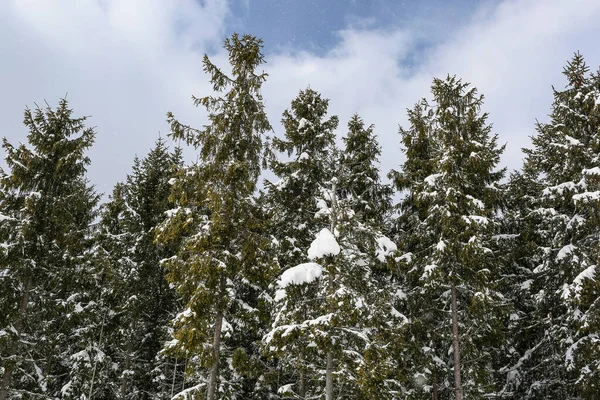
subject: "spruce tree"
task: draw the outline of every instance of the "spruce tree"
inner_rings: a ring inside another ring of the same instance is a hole
[[[327,118],[329,101],[312,89],[308,88],[301,91],[291,103],[290,109],[284,111],[282,121],[285,131],[285,138],[273,138],[273,147],[283,154],[283,159],[272,158],[268,166],[279,180],[275,183],[265,180],[267,192],[264,201],[271,220],[270,233],[278,240],[277,255],[281,269],[285,269],[303,260],[307,249],[321,226],[327,225],[326,217],[317,213],[320,200],[326,184],[333,175],[333,164],[337,150],[335,144],[335,130],[339,123],[337,115]]]
[[[451,385],[448,379],[448,363],[445,359],[444,354],[447,348],[447,330],[445,326],[447,311],[423,300],[436,295],[433,286],[424,286],[422,280],[423,270],[418,266],[422,261],[416,257],[428,252],[435,246],[438,232],[424,223],[427,217],[432,198],[422,196],[420,191],[426,178],[435,174],[436,158],[439,152],[435,135],[435,110],[423,99],[411,109],[407,110],[410,128],[399,128],[405,160],[400,171],[392,170],[388,175],[397,191],[402,197],[399,203],[394,206],[397,214],[391,225],[391,233],[399,248],[399,256],[394,259],[393,278],[398,288],[404,295],[399,300],[397,307],[406,312],[411,318],[406,330],[406,341],[416,345],[407,347],[404,354],[399,354],[396,358],[408,360],[406,368],[408,377],[406,394],[407,398],[422,398],[425,392],[432,392],[434,400],[441,398]]]
[[[275,182],[265,181],[267,192],[263,199],[264,206],[268,213],[270,222],[269,231],[274,239],[276,258],[282,272],[305,261],[308,248],[321,228],[328,226],[327,216],[318,212],[323,202],[323,191],[327,189],[326,184],[331,178],[333,173],[333,155],[336,151],[334,130],[338,127],[338,116],[327,117],[329,100],[325,99],[315,90],[308,88],[301,91],[291,103],[291,107],[284,111],[282,121],[285,131],[284,138],[273,138],[273,144],[275,149],[283,153],[283,157],[270,159],[270,168],[279,180]],[[289,337],[280,344],[271,343],[266,353],[275,358],[283,373],[280,379],[284,382],[280,388],[288,397],[294,394],[303,399],[313,389],[311,379],[315,374],[315,351],[299,338]],[[277,312],[280,306],[286,309],[287,317],[292,320],[304,320],[305,313],[304,300],[314,295],[309,288],[299,287],[295,293],[283,299],[276,298],[273,311],[274,319],[278,321]],[[281,347],[287,346],[288,351],[282,352],[276,350]],[[280,300],[290,304],[277,304]],[[271,291],[277,290],[276,285]]]
[[[264,221],[253,197],[266,151],[265,135],[271,128],[265,113],[260,90],[267,75],[256,71],[263,62],[262,41],[252,36],[234,34],[224,42],[232,69],[230,77],[204,56],[204,66],[218,95],[194,99],[195,104],[205,106],[209,114],[209,124],[198,130],[178,122],[170,113],[171,135],[176,139],[182,139],[199,150],[201,163],[184,170],[174,184],[173,199],[177,207],[171,211],[157,238],[160,243],[167,243],[176,238],[182,241],[179,252],[164,263],[169,272],[168,278],[182,298],[185,309],[175,320],[174,342],[171,347],[195,356],[187,365],[189,376],[196,384],[186,392],[204,396],[208,399],[259,398],[263,395],[259,343],[264,318],[262,294],[273,271],[268,251],[269,241],[264,232]]]
[[[497,379],[498,395],[507,398],[526,398],[527,394],[526,389],[537,379],[527,372],[536,338],[544,327],[536,321],[536,302],[531,290],[533,284],[534,270],[539,261],[535,255],[537,229],[542,222],[541,216],[531,212],[531,207],[540,189],[536,181],[525,172],[513,172],[510,177],[507,189],[506,204],[501,221],[501,233],[495,236],[499,257],[504,265],[504,275],[500,283],[500,290],[511,303],[512,307],[504,343],[501,346],[506,349],[501,360],[502,367],[498,370]]]
[[[301,223],[308,230],[318,230],[309,245],[293,237],[284,237],[287,242],[294,244],[297,259],[283,251],[280,260],[301,261],[296,265],[286,265],[278,281],[278,290],[276,294],[273,328],[264,338],[267,349],[277,354],[284,369],[303,371],[300,375],[282,387],[280,393],[286,397],[305,398],[320,396],[331,399],[335,396],[347,398],[386,398],[398,392],[397,384],[391,379],[393,366],[386,354],[392,332],[405,321],[392,306],[381,279],[376,279],[374,270],[382,270],[381,265],[396,247],[376,229],[382,225],[383,216],[372,213],[365,215],[365,211],[383,208],[389,201],[384,194],[386,189],[379,181],[376,163],[379,148],[372,135],[372,129],[361,130],[359,118],[355,118],[351,124],[350,143],[356,139],[352,134],[361,135],[371,146],[363,148],[350,146],[346,153],[347,162],[343,169],[336,151],[329,151],[330,181],[317,182],[318,191],[305,193],[304,202],[311,199],[316,203],[309,211],[312,215],[313,224]],[[280,197],[298,187],[304,177],[306,186],[312,176],[299,171],[289,170],[294,180],[283,179],[275,188]],[[324,155],[319,153],[302,156],[303,152],[297,157],[309,163],[311,159],[322,159]],[[298,125],[320,126],[312,121],[299,119]],[[303,210],[292,208],[287,212],[290,216]],[[300,245],[304,245],[304,257],[298,257]],[[321,134],[315,130],[307,133],[320,138]],[[302,384],[307,380],[314,382],[309,385]],[[279,205],[279,209],[286,209],[284,203]]]
[[[3,143],[9,172],[0,171],[0,216],[0,307],[3,311],[0,320],[0,355],[2,362],[0,398],[61,397],[61,392],[67,383],[73,360],[89,333],[98,327],[86,324],[96,307],[91,289],[96,283],[89,257],[91,246],[90,226],[95,217],[98,197],[86,178],[86,169],[90,162],[85,153],[93,144],[95,133],[93,129],[85,127],[85,117],[76,119],[64,98],[55,110],[50,107],[24,110],[24,124],[29,130],[28,143],[14,146],[4,139]]]
[[[352,208],[360,217],[362,222],[383,230],[391,207],[391,186],[382,184],[378,165],[381,154],[381,148],[376,139],[373,125],[365,127],[364,122],[358,114],[354,114],[348,123],[348,133],[343,139],[345,147],[340,159],[341,180],[340,185],[341,197],[350,199]]]
[[[482,98],[475,89],[453,76],[443,80],[435,79],[431,89],[436,106],[432,107],[424,101],[409,115],[413,126],[403,136],[410,156],[405,173],[395,175],[397,183],[410,191],[402,205],[411,211],[399,225],[409,228],[403,235],[414,235],[402,245],[417,250],[400,257],[399,261],[407,264],[409,284],[407,301],[411,333],[415,339],[427,340],[415,353],[413,392],[426,391],[438,396],[444,391],[452,392],[455,399],[482,397],[496,392],[494,370],[497,362],[496,343],[502,339],[508,316],[505,312],[509,305],[497,288],[503,267],[494,254],[493,236],[497,231],[503,191],[499,183],[504,171],[495,169],[504,148],[497,145],[497,135],[491,135],[486,114],[481,114]],[[432,174],[426,176],[415,166],[420,164]]]
[[[600,81],[598,74],[588,75],[589,69],[578,52],[563,70],[568,83],[564,90],[555,90],[550,123],[537,123],[537,134],[532,137],[533,148],[524,150],[526,156],[524,172],[532,186],[537,186],[537,193],[528,206],[527,232],[531,232],[532,248],[529,258],[534,265],[531,293],[537,307],[531,316],[538,328],[528,340],[528,350],[520,362],[523,381],[518,390],[529,398],[548,397],[566,398],[576,396],[591,397],[600,387],[598,377],[597,316],[598,282],[595,271],[598,260],[598,177],[600,117],[599,103]]]
[[[404,393],[404,331],[407,320],[397,309],[404,296],[402,285],[393,278],[391,257],[397,250],[396,244],[387,237],[391,207],[391,186],[381,182],[379,163],[381,148],[375,136],[373,125],[366,127],[362,119],[356,113],[348,123],[348,133],[343,139],[345,146],[339,161],[340,179],[337,204],[343,218],[338,219],[340,242],[349,258],[347,266],[343,268],[342,275],[353,267],[358,271],[347,285],[355,288],[360,297],[359,303],[363,309],[359,325],[365,330],[367,341],[356,349],[363,353],[356,369],[357,383],[364,398],[394,398]],[[340,384],[345,384],[344,380],[339,380]]]
[[[169,200],[171,189],[170,182],[181,165],[181,151],[178,149],[171,153],[163,140],[159,139],[154,147],[143,160],[135,158],[132,174],[128,175],[125,183],[116,184],[110,202],[104,206],[99,235],[100,252],[108,261],[106,274],[108,291],[104,294],[105,300],[111,311],[106,329],[108,338],[106,352],[117,367],[105,372],[116,374],[113,380],[118,380],[118,392],[112,395],[121,398],[138,398],[144,395],[150,395],[154,398],[166,398],[172,381],[172,366],[161,364],[160,353],[164,343],[169,339],[169,328],[178,306],[174,290],[169,287],[164,269],[160,264],[161,260],[172,256],[175,252],[174,246],[157,246],[154,241],[156,227],[163,221],[165,212],[173,207]],[[162,382],[158,379],[162,374],[168,382]]]

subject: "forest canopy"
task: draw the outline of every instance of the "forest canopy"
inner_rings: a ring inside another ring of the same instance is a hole
[[[0,175],[0,400],[45,398],[78,399],[488,399],[596,399],[600,389],[600,72],[592,72],[578,52],[564,66],[564,89],[554,89],[549,122],[531,126],[531,140],[521,169],[510,172],[498,165],[505,149],[483,108],[484,98],[473,85],[453,75],[433,79],[429,98],[417,99],[398,135],[403,162],[393,171],[381,171],[376,127],[356,114],[346,122],[329,113],[330,100],[311,87],[301,89],[280,118],[284,135],[274,136],[260,88],[265,83],[263,41],[253,36],[233,34],[224,43],[230,65],[216,65],[205,55],[202,64],[214,91],[192,98],[208,117],[205,126],[193,127],[169,111],[170,138],[193,148],[198,160],[186,163],[181,150],[160,137],[146,156],[132,160],[131,171],[104,202],[86,176],[96,132],[61,99],[56,109],[48,105],[24,110],[27,139],[18,145],[2,140],[7,168]]]

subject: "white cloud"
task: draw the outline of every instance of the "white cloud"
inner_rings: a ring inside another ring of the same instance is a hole
[[[457,31],[449,33],[445,41],[437,44],[422,55],[418,66],[404,67],[402,61],[413,53],[415,43],[412,39],[423,34],[409,31],[366,31],[350,30],[341,32],[339,45],[322,58],[304,53],[280,55],[272,59],[269,70],[271,78],[267,84],[265,97],[271,100],[278,97],[277,106],[282,109],[288,105],[284,102],[308,84],[331,99],[330,109],[341,116],[341,133],[345,132],[345,123],[353,112],[359,112],[367,122],[376,124],[376,131],[383,146],[383,171],[396,167],[401,161],[397,131],[398,123],[406,127],[406,108],[411,108],[421,97],[429,97],[429,88],[434,77],[443,77],[449,74],[455,74],[477,87],[486,97],[485,110],[490,112],[490,119],[502,142],[509,142],[502,164],[518,169],[521,164],[520,148],[529,145],[529,136],[533,134],[535,119],[544,120],[550,109],[552,98],[551,84],[561,87],[564,81],[560,73],[565,63],[577,49],[581,51],[593,69],[600,65],[600,52],[596,39],[600,33],[600,3],[594,0],[578,0],[567,2],[559,0],[508,0],[493,8],[486,8],[477,13],[472,21]]]
[[[203,75],[201,60],[203,53],[219,47],[224,35],[224,22],[229,12],[226,1],[208,0],[201,4],[194,0],[159,1],[155,0],[79,0],[74,2],[37,0],[0,2],[0,35],[2,58],[0,65],[0,125],[2,134],[12,142],[24,141],[25,128],[21,124],[24,105],[41,104],[45,98],[53,106],[66,92],[76,115],[92,115],[89,124],[97,127],[97,141],[91,152],[92,164],[89,176],[101,192],[110,193],[114,184],[129,172],[134,154],[145,155],[160,133],[167,135],[166,112],[172,110],[191,121],[201,123],[201,116],[190,102],[191,93],[207,93],[211,87]]]
[[[91,114],[90,124],[97,126],[98,138],[92,153],[90,176],[102,192],[110,192],[112,185],[129,171],[133,154],[145,155],[160,131],[166,135],[165,113],[170,109],[187,122],[199,126],[204,113],[191,105],[190,96],[209,93],[208,79],[202,71],[201,57],[204,52],[215,53],[225,35],[229,8],[226,0],[207,0],[201,3],[194,0],[82,0],[74,2],[34,0],[0,2],[0,132],[13,142],[24,140],[21,119],[23,107],[46,99],[52,104],[67,92],[77,115]],[[495,7],[489,7],[476,12],[472,20],[424,51],[416,49],[427,32],[414,31],[415,27],[393,30],[382,30],[352,27],[340,32],[338,44],[323,56],[291,49],[274,51],[266,40],[267,63],[264,69],[270,74],[264,93],[268,111],[276,131],[282,133],[279,123],[282,112],[299,91],[309,85],[330,99],[330,110],[341,117],[339,137],[345,133],[346,123],[352,113],[359,112],[367,123],[374,123],[383,148],[383,171],[398,167],[401,159],[397,126],[406,122],[406,110],[423,97],[429,97],[429,87],[434,76],[456,74],[477,86],[486,97],[486,107],[496,131],[509,146],[502,162],[512,168],[520,167],[520,147],[528,144],[528,136],[534,132],[535,117],[544,121],[552,100],[551,84],[562,87],[561,69],[574,51],[580,50],[594,70],[600,63],[600,48],[596,45],[600,32],[600,3],[596,0],[506,0]],[[221,51],[215,57],[221,66],[226,60]],[[406,66],[407,60],[416,65]]]

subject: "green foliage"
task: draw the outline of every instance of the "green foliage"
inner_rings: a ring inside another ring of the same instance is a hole
[[[283,114],[282,123],[285,129],[285,138],[273,138],[274,148],[288,156],[289,160],[271,159],[270,168],[279,179],[275,184],[266,180],[265,185],[268,190],[262,201],[270,219],[269,231],[273,238],[276,259],[282,272],[304,261],[308,249],[318,231],[329,224],[327,215],[319,212],[320,208],[324,203],[323,194],[326,183],[332,178],[334,157],[337,152],[334,131],[338,125],[338,116],[327,117],[328,101],[312,88],[302,90]],[[316,388],[312,381],[320,379],[315,370],[318,357],[315,347],[298,334],[291,331],[285,338],[277,338],[266,347],[267,354],[274,357],[281,373],[282,386],[286,397],[302,396]],[[318,302],[317,295],[311,288],[299,287],[292,289],[279,316],[277,310],[283,305],[274,303],[272,313],[275,325],[286,321],[305,321],[308,309]],[[294,388],[284,385],[291,380],[296,382]],[[274,284],[271,293],[278,289]]]
[[[430,106],[424,99],[409,113],[411,128],[400,132],[406,147],[407,160],[401,173],[391,172],[398,189],[409,191],[399,206],[403,213],[397,224],[400,246],[405,254],[397,259],[400,278],[405,277],[407,290],[406,308],[410,318],[409,335],[418,347],[412,350],[414,381],[410,393],[417,397],[437,386],[439,393],[450,392],[451,347],[450,310],[450,288],[454,286],[458,291],[461,358],[470,361],[462,363],[463,391],[468,398],[477,398],[495,392],[495,379],[491,375],[498,356],[503,350],[494,344],[502,340],[507,319],[507,302],[496,283],[501,279],[502,266],[494,253],[493,235],[498,232],[498,212],[502,205],[503,190],[499,182],[505,171],[495,169],[504,147],[497,147],[497,135],[490,135],[491,127],[486,123],[487,115],[479,113],[483,100],[472,87],[453,77],[443,80],[435,79],[431,89],[436,106]]]
[[[195,104],[204,106],[208,110],[210,123],[201,129],[190,128],[177,121],[171,113],[168,117],[172,138],[185,140],[199,150],[201,163],[183,169],[175,180],[172,196],[175,207],[157,235],[157,241],[166,245],[176,239],[181,242],[177,254],[163,262],[169,272],[168,277],[185,304],[185,310],[176,317],[174,323],[175,348],[187,355],[195,355],[193,371],[189,379],[201,388],[209,372],[219,370],[217,398],[261,398],[260,375],[261,364],[258,343],[265,318],[261,295],[275,270],[268,252],[270,243],[264,231],[265,222],[253,198],[261,168],[265,161],[269,148],[265,141],[265,135],[271,128],[264,111],[260,89],[266,77],[266,73],[256,73],[256,69],[263,63],[262,41],[249,35],[239,36],[235,34],[224,42],[232,69],[232,76],[227,76],[205,56],[203,69],[210,74],[214,90],[223,94],[194,99]],[[236,363],[221,362],[235,355]],[[219,323],[223,325],[222,331],[213,332]],[[215,339],[223,340],[215,350]]]
[[[85,118],[74,118],[64,98],[55,110],[50,107],[25,110],[24,123],[29,130],[27,143],[14,147],[5,138],[3,142],[9,173],[0,170],[0,307],[3,311],[0,320],[0,353],[3,369],[0,385],[0,397],[22,393],[54,397],[59,396],[72,371],[74,359],[71,355],[89,350],[86,342],[96,329],[93,316],[96,311],[94,293],[97,278],[89,253],[91,245],[89,228],[95,217],[98,198],[93,187],[88,184],[85,174],[90,161],[85,153],[93,144],[95,133],[92,128],[85,128]]]
[[[523,216],[526,223],[523,232],[530,249],[525,257],[533,265],[531,293],[535,305],[529,317],[537,322],[537,328],[527,338],[527,346],[530,350],[521,369],[523,384],[517,389],[531,398],[550,397],[589,396],[599,385],[597,354],[597,300],[600,294],[595,271],[598,264],[598,223],[600,219],[598,203],[598,163],[600,159],[600,112],[597,107],[600,96],[600,78],[598,74],[588,75],[589,69],[581,55],[577,52],[564,69],[567,85],[564,90],[555,90],[550,123],[537,123],[537,134],[532,137],[532,149],[523,149],[527,157],[524,166],[525,184],[538,190],[525,204]]]
[[[157,398],[166,398],[173,381],[163,382],[156,376],[173,377],[173,360],[159,355],[165,341],[169,340],[168,328],[178,306],[174,290],[170,288],[165,278],[166,273],[159,262],[175,253],[175,246],[159,246],[154,243],[155,229],[164,220],[164,213],[172,207],[169,198],[171,190],[170,181],[182,164],[180,149],[170,153],[163,140],[159,139],[154,147],[143,160],[135,158],[132,172],[124,183],[116,184],[110,200],[104,207],[97,237],[97,255],[105,264],[106,287],[102,294],[102,304],[106,307],[105,340],[100,345],[113,364],[104,369],[96,369],[97,386],[114,386],[112,396],[119,395],[123,398],[134,398],[142,393],[151,393]]]
[[[231,66],[222,70],[205,55],[202,68],[210,77],[213,93],[192,100],[208,112],[206,124],[198,129],[182,123],[169,112],[170,136],[197,149],[197,162],[184,165],[180,148],[171,153],[161,139],[144,159],[135,158],[130,176],[115,186],[108,202],[98,211],[99,197],[85,177],[95,133],[61,100],[58,106],[24,110],[28,143],[15,145],[3,140],[7,170],[0,170],[0,400],[39,398],[86,399],[320,399],[329,396],[326,382],[333,382],[334,399],[451,399],[457,387],[468,399],[596,399],[600,388],[600,72],[592,73],[579,52],[565,66],[566,88],[554,91],[549,122],[537,122],[522,170],[513,172],[504,185],[505,170],[497,167],[505,147],[498,144],[476,89],[454,76],[433,80],[431,101],[421,100],[408,113],[409,127],[399,129],[405,160],[399,170],[388,173],[391,185],[381,182],[379,166],[381,151],[373,127],[354,114],[338,149],[336,141],[339,117],[328,115],[329,101],[310,87],[301,91],[281,117],[285,136],[272,138],[261,91],[268,74],[260,71],[264,61],[262,41],[252,36],[234,34],[223,43]],[[260,193],[257,182],[267,165],[277,178]],[[461,388],[452,376],[460,362]],[[456,320],[459,332],[456,345],[451,327]]]

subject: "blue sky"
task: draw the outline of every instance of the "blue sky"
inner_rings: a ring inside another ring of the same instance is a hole
[[[96,127],[97,140],[90,154],[92,161],[88,176],[105,194],[130,171],[133,155],[145,155],[159,135],[168,134],[165,113],[172,110],[181,120],[196,127],[206,122],[206,112],[192,106],[191,95],[203,96],[212,92],[206,75],[202,71],[201,58],[207,52],[218,66],[228,63],[220,44],[234,31],[263,37],[269,77],[263,91],[267,111],[276,135],[282,135],[280,116],[300,90],[309,86],[330,99],[330,114],[339,115],[338,141],[346,132],[346,124],[353,113],[359,113],[368,124],[375,124],[375,131],[383,148],[381,167],[383,174],[401,164],[403,156],[399,146],[398,125],[406,126],[406,110],[423,97],[428,97],[432,78],[455,74],[477,87],[486,97],[484,109],[501,141],[508,144],[501,164],[512,169],[521,167],[521,148],[529,145],[536,119],[546,121],[552,100],[552,85],[563,88],[562,68],[576,50],[580,50],[594,71],[600,66],[600,48],[596,42],[600,34],[600,0],[434,0],[412,1],[374,0],[313,0],[2,0],[0,10],[0,134],[13,143],[26,140],[21,116],[25,107],[45,102],[55,105],[66,92],[76,115],[91,115],[89,125]],[[186,157],[193,160],[195,152],[188,148]]]
[[[422,29],[428,33],[421,38],[424,46],[433,43],[441,38],[446,32],[455,30],[456,26],[469,20],[482,5],[493,6],[498,0],[449,0],[445,1],[435,0],[426,1],[364,0],[309,0],[305,1],[291,0],[267,0],[261,1],[237,0],[232,3],[232,15],[228,23],[232,28],[251,33],[263,38],[267,42],[269,50],[288,47],[322,54],[332,48],[339,40],[337,32],[350,27],[357,27],[393,30],[401,27]]]

